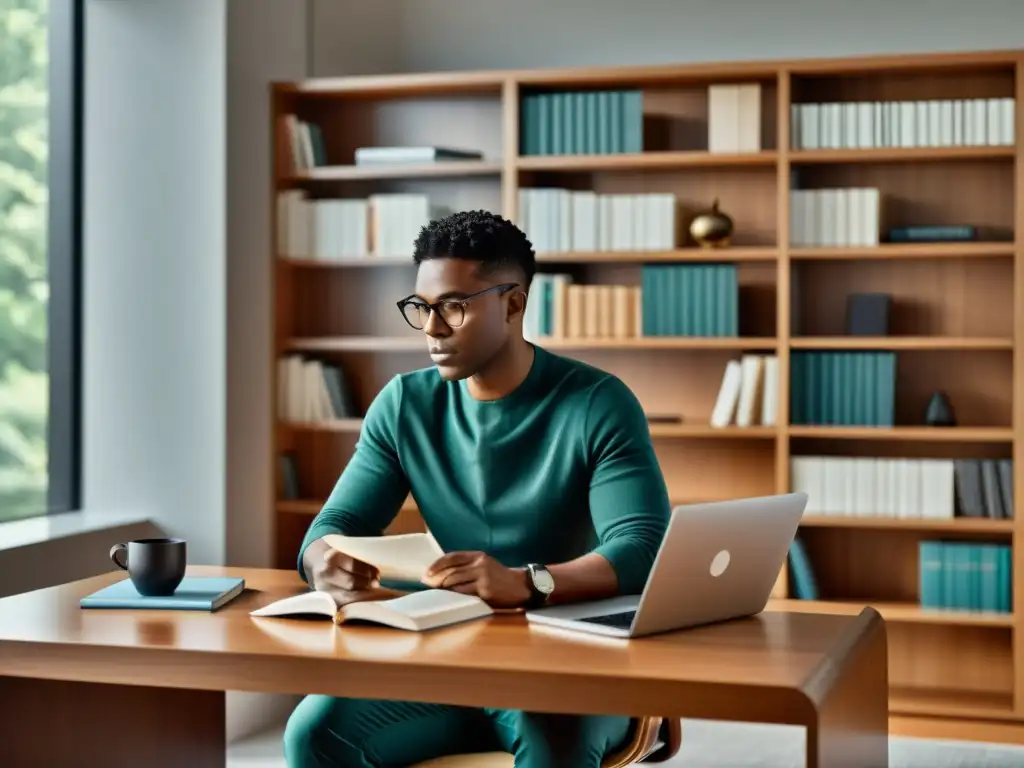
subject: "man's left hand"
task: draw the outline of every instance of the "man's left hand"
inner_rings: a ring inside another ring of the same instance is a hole
[[[473,551],[447,553],[432,564],[421,581],[429,586],[477,596],[495,608],[514,608],[523,606],[532,596],[527,583],[528,576],[524,570],[506,567],[485,553]]]

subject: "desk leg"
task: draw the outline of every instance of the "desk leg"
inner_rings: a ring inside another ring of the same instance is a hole
[[[889,768],[888,721],[888,688],[886,634],[880,626],[862,641],[824,702],[818,707],[817,722],[807,728],[807,768]]]
[[[4,765],[17,766],[44,765],[50,768],[80,768],[85,765],[107,768],[224,768],[226,760],[224,692],[5,677],[0,677],[0,742]]]

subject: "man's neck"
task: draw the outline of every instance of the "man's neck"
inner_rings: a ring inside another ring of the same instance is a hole
[[[468,379],[468,389],[474,399],[482,401],[496,400],[505,397],[515,391],[526,380],[533,364],[535,353],[533,346],[523,339],[510,339],[504,350],[499,352],[486,368]]]

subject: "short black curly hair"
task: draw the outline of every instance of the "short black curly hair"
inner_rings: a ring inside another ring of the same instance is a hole
[[[478,274],[487,277],[510,270],[521,272],[523,288],[528,288],[536,271],[535,254],[532,245],[523,232],[512,222],[488,211],[474,210],[455,213],[425,225],[415,240],[413,257],[417,266],[426,260],[441,258],[453,258],[479,262]]]

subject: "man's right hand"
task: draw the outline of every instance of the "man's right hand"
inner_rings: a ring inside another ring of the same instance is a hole
[[[310,544],[303,557],[304,571],[312,588],[330,594],[339,606],[354,602],[387,597],[390,591],[379,588],[379,575],[376,568],[346,555],[330,547],[321,539]]]

